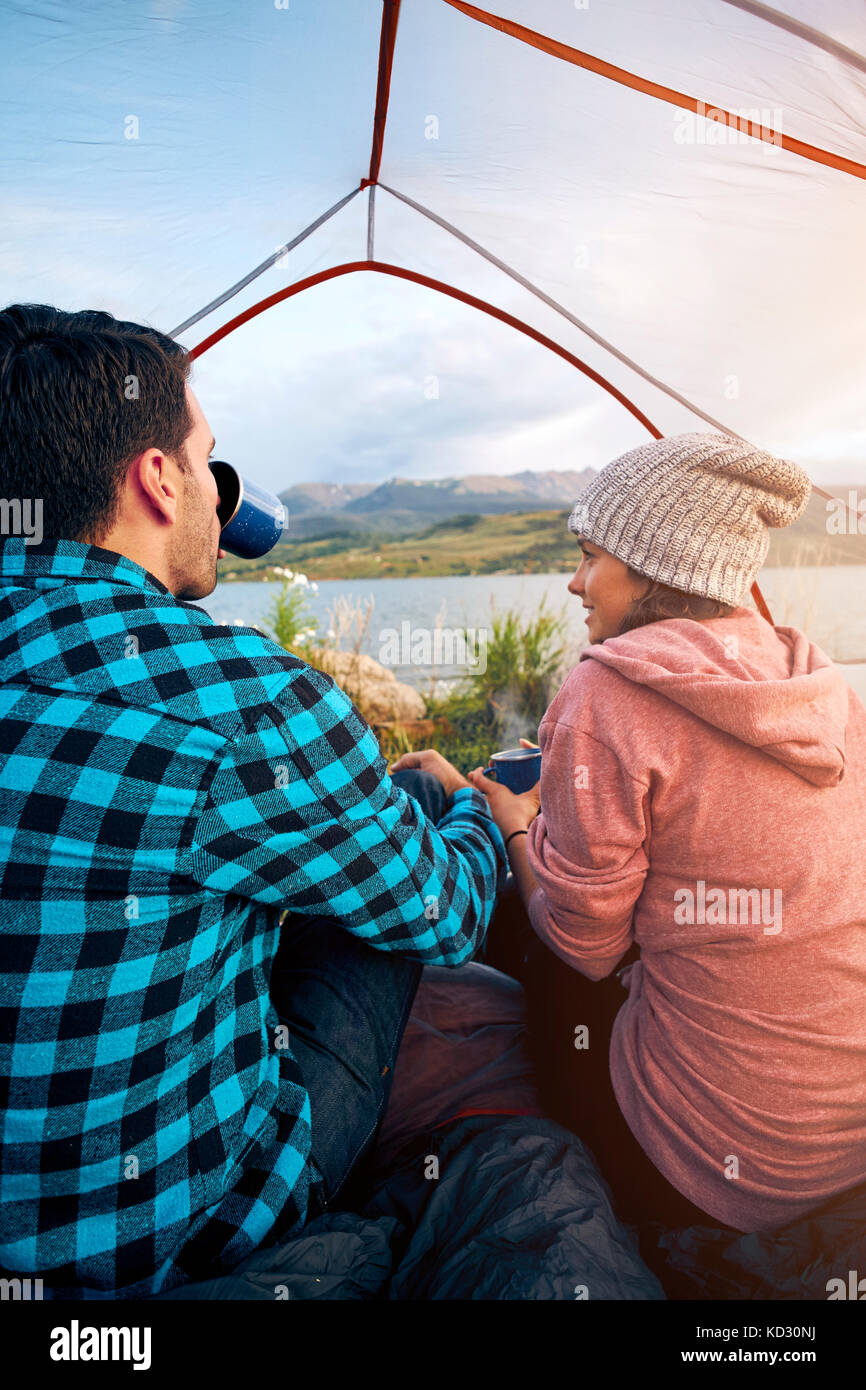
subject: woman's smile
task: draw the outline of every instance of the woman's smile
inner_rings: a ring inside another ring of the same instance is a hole
[[[642,595],[634,592],[636,577],[626,564],[580,534],[577,539],[581,554],[581,562],[567,589],[580,600],[584,611],[589,642],[595,643],[617,634],[621,624],[635,600]],[[640,586],[645,591],[650,582],[644,578]],[[592,603],[586,599],[591,588],[593,595]]]

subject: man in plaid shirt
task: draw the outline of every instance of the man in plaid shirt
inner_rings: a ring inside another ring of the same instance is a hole
[[[415,756],[420,771],[389,774],[372,731],[335,682],[251,628],[218,626],[193,602],[215,588],[219,538],[211,430],[188,383],[190,360],[172,339],[97,311],[68,314],[45,306],[15,305],[0,313],[0,493],[43,504],[43,535],[6,536],[0,552],[0,1126],[0,1266],[6,1275],[39,1276],[48,1297],[144,1297],[236,1268],[259,1248],[291,1237],[335,1199],[375,1138],[423,962],[459,967],[480,948],[505,873],[505,852],[484,796],[435,752]]]

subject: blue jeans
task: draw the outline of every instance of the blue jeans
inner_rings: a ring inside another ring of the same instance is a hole
[[[380,1127],[390,1094],[397,1055],[421,975],[422,964],[392,952],[377,950],[342,927],[338,920],[317,916],[289,917],[285,922],[272,969],[270,995],[280,1021],[286,1024],[310,1099],[312,1124],[312,1155],[324,1179],[324,1201],[330,1210],[340,1196],[340,1206],[351,1206],[350,1176],[357,1180]],[[392,781],[418,801],[425,814],[436,823],[442,818],[448,798],[437,778],[418,769],[392,773]],[[310,1221],[324,1209],[314,1191],[308,1216]]]

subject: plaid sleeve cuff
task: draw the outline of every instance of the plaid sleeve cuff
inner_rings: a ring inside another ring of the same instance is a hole
[[[476,787],[460,787],[451,795],[446,804],[446,812],[439,824],[440,829],[454,823],[458,820],[469,820],[483,830],[493,846],[497,863],[496,894],[503,890],[509,870],[507,854],[502,835],[491,814],[487,799]]]

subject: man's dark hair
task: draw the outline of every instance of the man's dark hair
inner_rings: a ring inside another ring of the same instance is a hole
[[[184,472],[189,462],[184,442],[195,425],[184,393],[192,364],[184,347],[152,327],[119,320],[99,309],[69,312],[42,304],[13,304],[0,313],[0,497],[42,499],[45,538],[99,541],[116,521],[122,483],[130,463],[151,447],[175,457]]]

